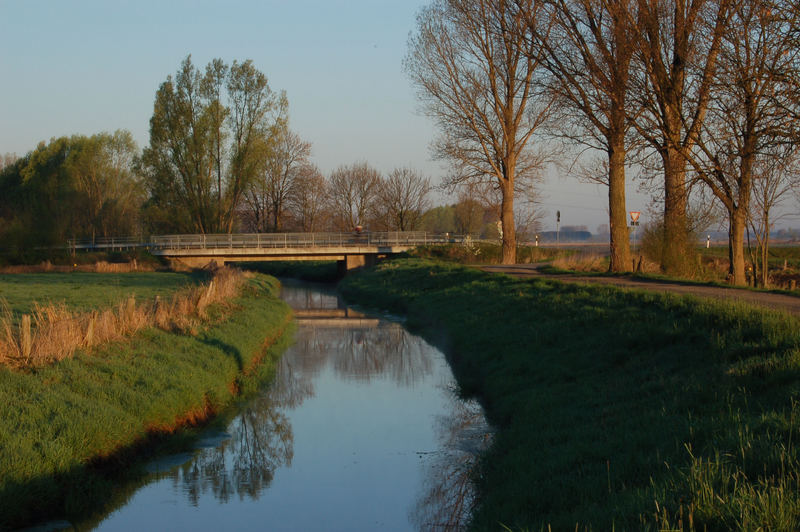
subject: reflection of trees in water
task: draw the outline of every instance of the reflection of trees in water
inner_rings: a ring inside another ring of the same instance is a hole
[[[235,494],[241,497],[248,496],[254,499],[269,485],[278,467],[291,464],[293,456],[293,435],[288,418],[279,410],[269,395],[264,395],[251,402],[229,426],[231,438],[215,448],[203,449],[193,461],[171,474],[175,484],[182,487],[192,504],[196,505],[202,493],[211,492],[220,502],[227,502]]]
[[[302,366],[303,358],[289,355],[293,350],[283,356],[278,362],[275,378],[268,388],[267,393],[277,405],[286,408],[295,408],[301,405],[304,400],[314,395],[313,383],[311,378],[313,374],[305,370]]]
[[[437,430],[443,451],[423,466],[427,469],[424,491],[411,513],[411,518],[418,530],[431,530],[458,531],[466,529],[475,501],[475,495],[473,486],[479,454],[487,448],[491,440],[491,433],[480,406],[474,401],[469,402],[458,400],[454,393],[451,393],[451,414],[440,418],[438,422]]]
[[[410,335],[399,324],[382,322],[378,327],[333,327],[303,326],[298,329],[294,344],[278,362],[275,380],[262,395],[252,400],[239,414],[229,427],[231,438],[215,448],[203,449],[194,460],[169,474],[176,486],[186,493],[191,503],[197,505],[201,495],[211,492],[219,501],[226,502],[234,496],[256,498],[270,483],[277,468],[291,463],[293,456],[293,434],[289,419],[284,412],[300,406],[304,400],[314,395],[313,379],[329,361],[338,375],[363,380],[382,375],[390,376],[397,384],[409,386],[432,372],[432,350],[420,338]],[[300,291],[286,291],[285,295],[295,302],[302,302],[329,308],[336,308],[336,296]]]
[[[368,382],[373,377],[388,376],[399,385],[411,386],[432,372],[432,350],[421,338],[411,335],[398,324],[382,322],[376,327],[332,327],[305,325],[296,332],[294,348],[283,357],[276,381],[279,387],[289,384],[281,384],[289,375],[281,373],[285,370],[292,370],[294,386],[314,389],[310,381],[329,361],[338,375]]]
[[[329,329],[317,328],[317,336],[329,337],[328,348],[334,369],[341,375],[363,381],[368,381],[374,377],[387,376],[401,386],[411,386],[432,372],[432,363],[431,348],[420,338],[410,334],[397,323],[384,323],[375,328],[360,328],[348,329],[343,332]]]
[[[296,335],[296,347],[289,356],[298,360],[289,363],[296,369],[302,369],[304,373],[316,374],[329,358],[334,368],[339,375],[366,381],[373,377],[387,375],[400,385],[413,385],[432,371],[431,349],[422,339],[411,335],[398,324],[382,322],[376,327],[329,327],[309,325],[300,328]],[[285,286],[281,297],[292,307],[298,309],[336,309],[345,307],[335,295],[322,293],[306,288]]]

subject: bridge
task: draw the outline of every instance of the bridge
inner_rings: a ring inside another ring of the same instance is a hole
[[[214,263],[221,265],[232,262],[336,260],[342,272],[374,263],[377,259],[407,251],[419,245],[425,245],[463,242],[463,238],[452,235],[410,231],[391,231],[393,232],[307,233],[202,234],[152,235],[147,242],[133,237],[96,239],[91,241],[70,241],[70,249],[115,249],[148,248],[152,254],[164,257],[174,264],[194,268],[202,268]]]
[[[349,308],[342,308],[330,309],[324,308],[312,309],[292,309],[298,323],[301,324],[323,327],[352,328],[360,328],[364,327],[368,328],[377,327],[379,323],[379,319],[370,317],[364,314]]]

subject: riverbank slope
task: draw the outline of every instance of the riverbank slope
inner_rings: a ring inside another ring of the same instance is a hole
[[[113,477],[129,463],[141,457],[156,441],[181,428],[203,423],[270,374],[286,340],[284,333],[290,325],[291,311],[278,297],[279,283],[274,278],[258,275],[251,277],[239,297],[230,302],[228,309],[210,307],[211,321],[193,335],[148,328],[129,339],[104,346],[45,367],[23,372],[0,367],[0,472],[0,530],[20,526],[51,518],[65,518],[73,522],[90,514],[112,496]]]
[[[800,414],[796,398],[800,388],[800,322],[795,317],[738,304],[703,301],[688,297],[536,279],[521,280],[455,265],[403,259],[345,278],[339,288],[350,301],[407,314],[410,327],[445,343],[463,394],[478,396],[498,433],[478,472],[479,501],[473,517],[473,529],[498,529],[500,523],[513,529],[552,529],[639,530],[671,528],[720,530],[756,528],[796,529],[800,519],[800,464],[796,442]]]

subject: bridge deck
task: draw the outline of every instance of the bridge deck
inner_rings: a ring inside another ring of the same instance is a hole
[[[140,237],[114,237],[70,240],[68,244],[71,249],[114,249],[147,248],[153,251],[165,250],[212,249],[274,249],[366,247],[379,247],[412,246],[462,242],[462,238],[454,235],[407,231],[391,231],[393,232],[337,233],[326,232],[316,233],[278,233],[154,235],[147,239]]]

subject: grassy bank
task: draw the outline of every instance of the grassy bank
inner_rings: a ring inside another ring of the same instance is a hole
[[[153,298],[157,296],[165,297],[188,285],[197,284],[206,277],[201,274],[154,272],[132,273],[87,273],[83,272],[59,273],[44,273],[0,274],[0,297],[10,308],[13,313],[18,314],[31,312],[35,303],[65,303],[69,309],[78,311],[91,310],[101,307],[111,306],[133,295],[141,300]]]
[[[792,530],[800,528],[800,458],[797,447],[800,418],[800,322],[793,317],[740,306],[598,286],[569,285],[547,280],[518,280],[454,265],[412,260],[386,263],[377,269],[347,277],[339,287],[349,300],[408,314],[410,326],[435,339],[444,337],[462,392],[482,399],[490,422],[498,429],[494,443],[482,462],[478,482],[479,504],[474,513],[474,529],[495,530],[502,524],[514,529],[593,530],[656,530],[668,528],[707,530],[755,529]]]
[[[51,517],[66,518],[74,522],[90,515],[113,497],[113,481],[126,466],[140,458],[157,442],[181,427],[197,425],[236,400],[239,395],[252,389],[273,370],[275,359],[282,350],[282,334],[289,323],[290,309],[277,298],[278,282],[265,276],[254,276],[230,308],[210,307],[210,322],[194,336],[150,328],[125,341],[96,348],[88,355],[78,352],[74,358],[28,372],[19,372],[0,367],[0,404],[4,415],[0,416],[0,529],[23,525]]]

